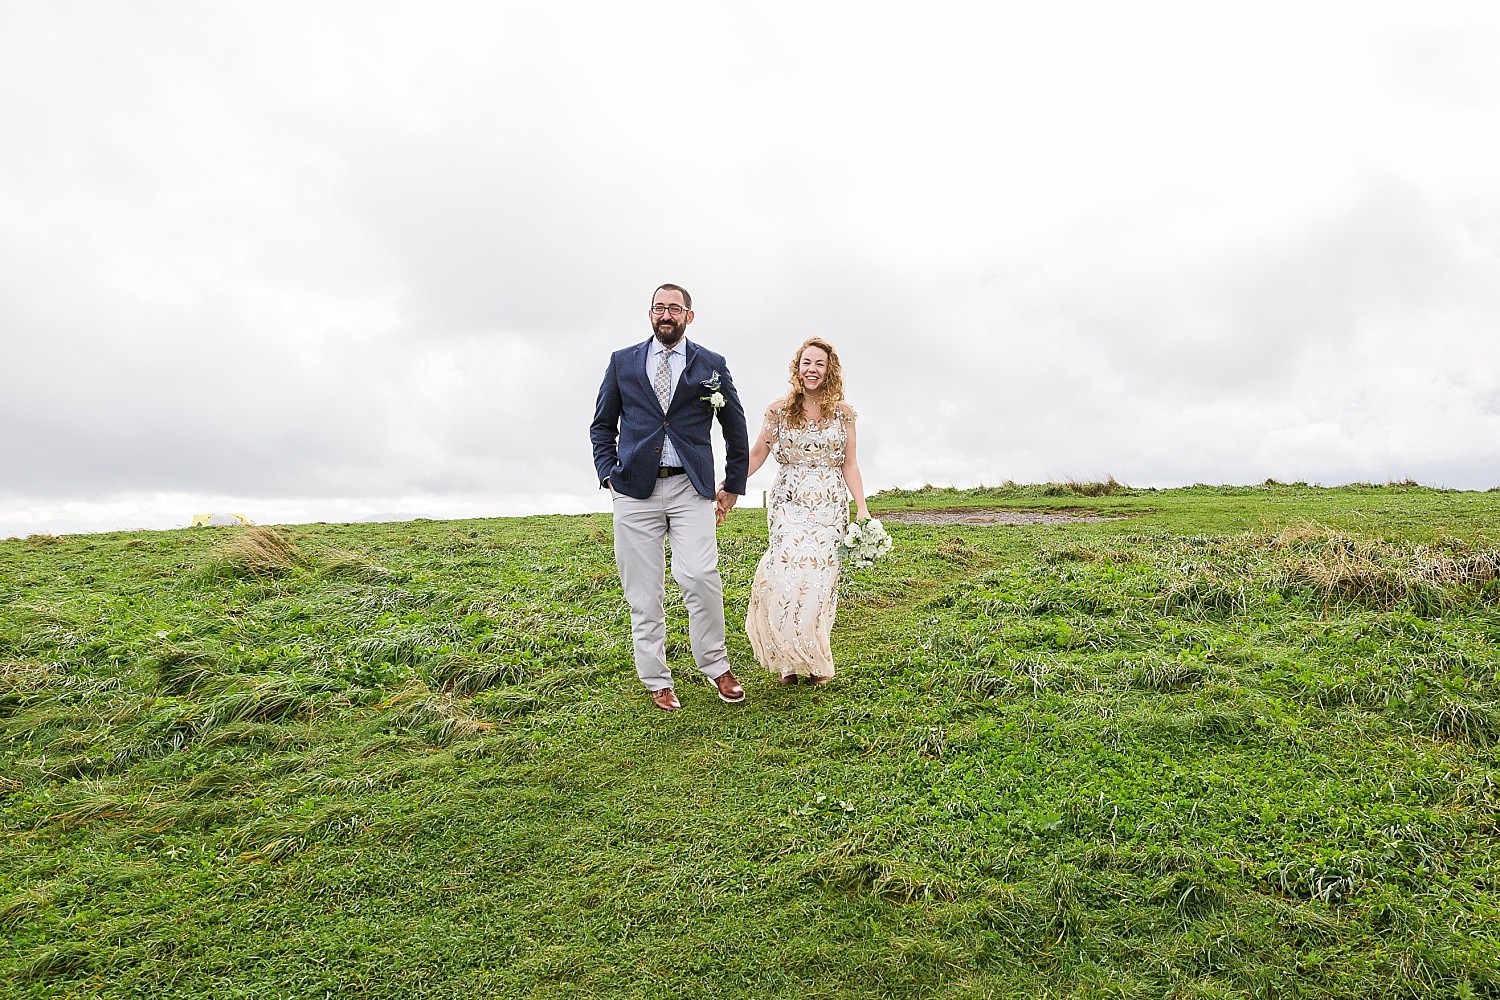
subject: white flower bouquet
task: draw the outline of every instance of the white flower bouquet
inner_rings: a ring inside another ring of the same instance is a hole
[[[867,568],[893,548],[893,540],[879,520],[873,518],[863,522],[851,522],[847,525],[845,533],[837,548],[840,559],[854,568]]]

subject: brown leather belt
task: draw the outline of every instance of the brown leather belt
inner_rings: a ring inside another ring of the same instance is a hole
[[[657,478],[665,478],[685,474],[685,468],[680,466],[659,466],[657,474]]]

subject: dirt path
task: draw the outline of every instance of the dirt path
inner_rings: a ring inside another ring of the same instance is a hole
[[[1108,521],[1120,518],[1077,512],[1029,511],[997,509],[949,508],[941,509],[883,511],[878,514],[879,519],[885,522],[925,524],[1005,525],[1051,524]]]

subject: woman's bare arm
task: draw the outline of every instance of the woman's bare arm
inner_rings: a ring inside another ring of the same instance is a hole
[[[844,462],[842,468],[842,474],[846,485],[856,504],[856,519],[861,520],[869,519],[870,515],[866,502],[862,480],[857,461],[856,448],[856,429],[853,411],[846,407],[846,415],[847,424]]]

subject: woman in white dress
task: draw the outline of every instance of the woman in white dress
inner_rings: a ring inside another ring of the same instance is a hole
[[[825,684],[834,674],[830,637],[836,609],[839,562],[837,548],[848,523],[848,499],[852,494],[859,520],[870,518],[856,459],[855,411],[844,401],[840,359],[829,342],[815,336],[802,343],[790,365],[790,392],[767,409],[760,433],[751,446],[749,472],[753,475],[770,456],[780,464],[768,501],[769,545],[758,566],[752,586],[746,629],[758,663],[779,676],[781,684]]]

